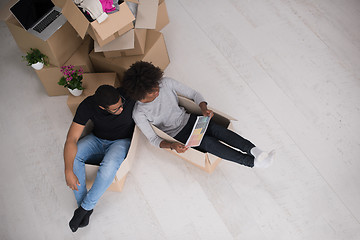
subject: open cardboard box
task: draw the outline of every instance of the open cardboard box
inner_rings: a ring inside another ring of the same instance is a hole
[[[138,11],[134,30],[130,31],[106,44],[99,44],[96,40],[94,43],[95,52],[103,52],[105,57],[109,58],[113,57],[128,56],[139,55],[144,54],[145,49],[146,33],[146,29],[154,29],[157,31],[159,31],[166,26],[169,22],[166,6],[164,0],[158,1],[142,1],[132,0],[130,1],[138,4]],[[130,2],[129,0],[126,2]]]
[[[132,166],[135,159],[135,156],[138,143],[138,139],[140,134],[140,130],[135,126],[129,150],[127,156],[121,164],[118,170],[112,183],[107,190],[121,192],[123,188],[126,178]],[[85,164],[86,178],[86,185],[89,190],[92,186],[96,177],[99,166],[89,164]],[[92,126],[92,121],[89,121],[86,126],[82,136],[86,135],[91,132]]]
[[[68,95],[69,91],[65,88],[57,84],[57,83],[63,75],[60,71],[61,68],[53,65],[46,66],[40,70],[35,70],[35,71],[43,85],[48,95],[51,96]],[[73,65],[76,70],[82,68],[85,73],[94,72],[92,64],[89,57],[89,53],[92,49],[93,44],[93,40],[88,35],[84,40],[82,45],[81,45],[64,65]]]
[[[182,153],[178,153],[174,150],[167,149],[165,150],[169,151],[205,171],[211,174],[222,159],[210,153],[205,153],[197,150],[193,148],[189,148],[186,152]],[[214,113],[212,120],[216,122],[216,123],[225,127],[231,129],[232,127],[231,121],[235,119],[219,111],[212,109]],[[179,101],[179,105],[184,107],[189,113],[193,113],[195,114],[202,115],[201,112],[200,107],[191,100],[182,96],[178,96]],[[156,134],[162,138],[169,141],[174,142],[179,142],[154,126],[152,126]]]
[[[87,97],[95,94],[96,89],[101,85],[105,85],[104,84],[113,86],[117,86],[118,79],[117,78],[116,73],[111,72],[113,73],[89,73],[83,74],[83,79],[82,81],[84,89],[82,94],[79,96],[74,96],[70,94],[69,95],[67,100],[67,104],[69,108],[73,115],[75,115],[78,105]]]
[[[147,30],[146,39],[145,49],[145,53],[141,55],[121,57],[111,58],[107,58],[100,52],[97,53],[93,51],[90,54],[90,58],[93,64],[94,68],[96,72],[117,72],[119,79],[122,79],[123,73],[134,63],[138,61],[145,61],[152,62],[154,65],[160,67],[163,71],[167,67],[170,62],[163,34],[154,30]]]
[[[90,23],[81,11],[72,0],[67,0],[63,6],[62,12],[67,19],[80,36],[83,39],[87,33],[102,46],[109,42],[113,40],[118,36],[123,34],[127,31],[134,27],[132,22],[135,18],[131,12],[129,8],[125,2],[119,5],[119,11],[111,14],[108,14],[108,18],[103,22],[99,24],[96,20]],[[59,5],[62,3],[55,3]]]

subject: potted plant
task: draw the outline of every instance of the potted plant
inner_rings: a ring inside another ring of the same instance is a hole
[[[45,64],[45,66],[47,66],[49,65],[49,61],[47,56],[45,54],[41,53],[39,49],[36,49],[30,48],[30,50],[31,51],[27,52],[26,56],[22,56],[23,60],[26,60],[28,64],[27,65],[32,67],[37,70],[41,70]]]
[[[69,92],[75,96],[80,96],[84,88],[82,86],[83,73],[83,69],[81,68],[78,70],[74,70],[74,66],[72,65],[68,65],[70,66],[62,66],[60,70],[63,74],[64,76],[61,77],[58,83],[58,84],[67,88],[68,88]]]

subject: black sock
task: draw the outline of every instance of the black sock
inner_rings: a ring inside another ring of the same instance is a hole
[[[70,229],[73,231],[71,232],[76,232],[80,224],[85,216],[89,211],[88,211],[84,209],[81,206],[75,210],[72,218],[69,223]]]
[[[91,210],[89,210],[84,217],[81,222],[79,226],[79,228],[81,228],[87,226],[89,223],[89,219],[93,211],[93,209]]]

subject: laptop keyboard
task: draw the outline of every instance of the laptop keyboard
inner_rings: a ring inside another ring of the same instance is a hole
[[[53,11],[33,28],[36,31],[40,33],[56,19],[61,13],[55,10],[53,10]]]

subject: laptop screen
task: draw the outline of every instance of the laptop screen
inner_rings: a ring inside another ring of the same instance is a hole
[[[54,5],[51,0],[19,0],[15,5],[10,8],[10,10],[17,19],[26,30],[27,30],[32,27],[46,14],[54,7]]]

